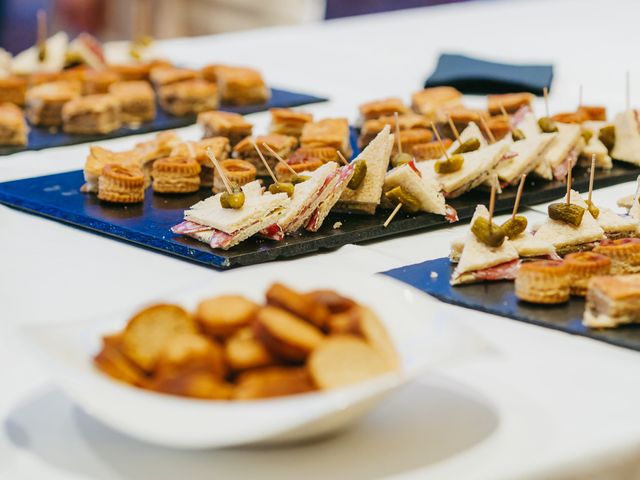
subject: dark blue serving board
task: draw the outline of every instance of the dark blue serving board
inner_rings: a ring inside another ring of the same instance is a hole
[[[454,267],[447,257],[432,260],[384,272],[384,274],[402,281],[447,303],[467,308],[497,315],[532,324],[594,339],[618,346],[640,351],[640,326],[634,325],[623,326],[616,329],[600,330],[590,329],[582,325],[582,318],[586,302],[581,297],[572,297],[568,303],[557,306],[546,306],[532,304],[518,300],[514,292],[514,283],[510,281],[488,282],[453,287],[448,283]]]
[[[145,133],[184,127],[196,123],[197,115],[191,115],[176,117],[164,111],[157,104],[157,116],[153,121],[142,124],[137,128],[123,127],[106,135],[82,135],[66,134],[61,130],[53,132],[45,128],[30,126],[28,145],[24,147],[0,147],[0,156],[27,150],[39,150],[47,148],[65,146]],[[318,97],[306,94],[276,89],[271,89],[272,95],[268,103],[242,106],[221,105],[220,110],[239,113],[243,115],[267,110],[271,108],[286,108],[327,101],[327,98]]]

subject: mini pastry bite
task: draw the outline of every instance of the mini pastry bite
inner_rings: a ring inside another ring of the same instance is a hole
[[[350,142],[350,135],[348,122],[346,118],[329,118],[305,124],[300,139],[300,143],[302,147],[317,147],[319,146],[337,148],[343,154],[345,158],[350,159],[352,154]]]
[[[216,83],[218,78],[217,73],[218,68],[223,67],[224,69],[224,65],[216,64],[211,64],[205,66],[200,69],[200,74],[203,79],[209,82]]]
[[[593,106],[580,105],[576,111],[581,114],[589,121],[607,121],[607,114],[606,107],[602,106]]]
[[[486,125],[489,130],[493,136],[497,141],[502,139],[511,133],[511,128],[510,121],[508,117],[498,116],[493,116],[486,120]]]
[[[217,84],[220,95],[221,102],[233,105],[241,105],[258,104],[267,102],[271,96],[271,92],[261,75],[257,70],[250,68],[242,67],[220,66],[216,69]]]
[[[417,92],[412,95],[412,109],[417,113],[426,116],[428,120],[432,121],[436,123],[446,121],[446,116],[445,112],[450,109],[462,105],[462,93],[453,87],[443,86],[439,87],[428,88]]]
[[[607,256],[611,261],[611,275],[622,275],[640,273],[640,238],[620,238],[613,240],[602,240],[598,246],[594,248],[594,252]]]
[[[269,129],[269,133],[279,134],[291,136],[298,138],[301,136],[303,128],[305,124],[313,121],[313,115],[309,113],[294,110],[287,108],[270,108],[271,122]]]
[[[521,266],[515,278],[515,294],[518,299],[532,303],[543,304],[558,304],[568,302],[570,295],[570,280],[569,271],[564,262],[551,260],[542,260],[540,261],[526,263]]]
[[[154,160],[164,157],[169,156],[172,150],[182,141],[176,132],[170,130],[157,133],[153,139],[135,144],[134,149],[141,157],[140,161],[143,166],[148,164]]]
[[[151,69],[159,65],[152,63],[128,63],[124,64],[109,64],[108,68],[119,76],[122,81],[142,81],[140,80],[148,81],[149,79]]]
[[[360,149],[364,148],[387,124],[394,130],[396,126],[395,116],[390,116],[383,116],[376,119],[367,120],[363,123],[358,141]],[[398,127],[401,131],[415,129],[428,129],[430,125],[428,121],[424,116],[412,113],[406,113],[398,116]]]
[[[311,172],[316,170],[321,167],[324,163],[321,159],[314,157],[303,152],[295,151],[289,158],[285,160],[289,167],[278,162],[275,168],[275,174],[279,181],[284,182],[292,182],[298,179],[299,175],[303,172]]]
[[[220,166],[230,183],[235,186],[240,187],[256,180],[256,169],[254,165],[246,161],[234,159],[219,161]],[[225,192],[225,186],[223,181],[218,172],[214,170],[213,184],[212,189],[213,193]]]
[[[400,142],[404,151],[412,151],[413,146],[427,143],[433,139],[433,134],[430,129],[420,128],[413,128],[415,129],[400,130],[399,134],[400,138]],[[396,141],[392,150],[392,155],[398,154],[397,145],[397,141]]]
[[[568,168],[573,168],[576,164],[579,156],[585,145],[585,141],[581,134],[581,127],[575,124],[557,123],[557,134],[548,146],[543,153],[543,160],[534,171],[539,177],[549,180],[563,180],[566,176]]]
[[[98,180],[98,199],[112,203],[138,203],[144,201],[145,180],[144,173],[138,166],[123,164],[107,164],[103,168]]]
[[[502,112],[503,107],[507,113],[511,114],[518,111],[524,107],[525,108],[531,111],[533,99],[536,97],[532,94],[527,92],[522,92],[518,93],[498,94],[488,95],[487,98],[488,110],[491,115],[500,115]]]
[[[123,123],[134,124],[152,121],[156,115],[156,108],[155,93],[147,81],[127,81],[125,82],[116,82],[109,86],[109,93],[119,101],[121,106],[121,116]]]
[[[22,77],[8,75],[10,76],[0,76],[0,103],[4,103],[6,102],[15,104],[20,106],[24,104],[27,85],[27,81]]]
[[[615,116],[613,125],[601,130],[600,135],[601,139],[606,146],[613,145],[610,154],[614,159],[640,166],[640,115],[639,111],[630,109],[619,113]],[[607,133],[603,139],[603,131]]]
[[[178,143],[172,150],[170,156],[186,156],[195,159],[201,166],[200,180],[203,187],[209,187],[213,186],[214,178],[214,166],[209,156],[209,152],[213,154],[217,160],[222,162],[228,158],[230,151],[228,138],[222,137],[205,138],[199,141],[195,141]]]
[[[409,151],[413,156],[417,162],[429,160],[436,160],[444,156],[445,152],[453,143],[451,139],[442,139],[442,143],[436,140],[425,143],[417,144],[413,145]]]
[[[246,137],[235,146],[232,153],[234,158],[242,159],[254,165],[258,176],[267,176],[268,172],[259,155],[254,146],[254,142],[261,151],[269,166],[273,170],[278,162],[277,158],[262,145],[266,144],[282,158],[287,158],[298,143],[295,137],[277,134],[270,134],[255,137]]]
[[[205,81],[196,79],[173,83],[160,87],[158,91],[158,96],[161,107],[168,112],[176,116],[184,116],[190,114],[197,114],[204,111],[217,109],[218,105],[218,94],[216,85]]]
[[[446,113],[448,118],[450,118],[457,130],[462,131],[468,127],[472,123],[479,125],[484,118],[485,122],[489,119],[486,111],[474,109],[470,109],[462,106],[459,106],[446,111]],[[454,133],[449,131],[450,128],[448,123],[442,126],[445,136],[452,138],[454,137]]]
[[[327,146],[302,146],[295,150],[294,154],[307,157],[320,159],[324,163],[332,161],[339,163],[341,161],[338,154],[338,150],[335,148]]]
[[[13,145],[18,146],[23,145],[27,145],[27,141],[28,129],[23,112],[19,107],[12,103],[0,103],[0,145]]]
[[[198,123],[203,129],[203,137],[206,138],[219,136],[228,138],[232,148],[236,146],[242,139],[251,136],[253,125],[244,119],[242,115],[236,113],[220,111],[209,111],[198,114]]]
[[[180,82],[194,80],[199,78],[198,72],[194,70],[169,66],[157,66],[159,67],[152,68],[149,75],[149,79],[156,89],[172,84]]]
[[[110,86],[120,81],[120,76],[112,70],[89,70],[85,72],[82,83],[82,91],[83,95],[111,93],[109,91]]]
[[[84,167],[84,177],[86,183],[82,186],[81,191],[97,193],[98,189],[98,180],[106,164],[141,166],[140,155],[136,150],[132,150],[121,152],[116,152],[97,146],[90,146],[90,152],[86,159]]]
[[[361,117],[364,121],[375,119],[382,117],[393,117],[396,113],[399,115],[410,113],[410,110],[400,98],[394,97],[368,102],[360,105],[359,109]]]
[[[154,161],[151,174],[153,181],[152,185],[154,192],[161,193],[191,193],[199,190],[200,186],[200,164],[194,159],[184,156],[173,156],[160,159]]]
[[[598,253],[590,252],[579,252],[570,254],[565,257],[564,262],[568,270],[570,285],[570,295],[585,296],[587,292],[587,286],[591,277],[599,275],[609,275],[612,261],[606,256]]]
[[[640,274],[620,276],[603,276],[593,277],[590,282],[586,298],[586,303],[583,321],[584,325],[591,328],[614,328],[621,325],[640,322]]]
[[[79,134],[83,135],[90,134],[106,134],[115,131],[121,127],[120,104],[116,98],[108,94],[97,94],[77,98],[65,103],[62,109],[63,128],[66,133]]]
[[[636,219],[626,216],[622,216],[617,214],[611,210],[606,208],[599,208],[599,213],[597,217],[598,223],[603,230],[607,239],[618,239],[623,238],[636,237],[638,232],[638,222]]]
[[[353,176],[359,179],[347,187],[336,204],[336,211],[361,213],[370,215],[374,214],[380,204],[385,177],[387,171],[394,142],[394,135],[390,133],[390,126],[387,125],[376,137],[350,164],[359,169],[363,172]]]
[[[201,242],[209,244],[213,248],[219,248],[227,250],[258,233],[263,231],[269,238],[282,239],[282,232],[277,226],[277,222],[285,213],[290,201],[286,193],[273,194],[264,190],[258,181],[254,181],[242,186],[239,192],[232,192],[241,194],[241,201],[236,202],[236,198],[226,192],[217,194],[194,205],[184,213],[184,221],[170,229],[173,233],[190,236]]]
[[[240,330],[250,326],[259,308],[257,304],[240,295],[224,295],[209,298],[201,301],[196,308],[195,317],[203,332],[211,336],[222,339],[230,337]]]
[[[34,125],[49,127],[54,127],[61,126],[63,122],[62,113],[63,106],[68,102],[79,97],[81,92],[81,86],[79,82],[56,81],[58,82],[45,83],[29,89],[26,95],[26,112],[29,122]]]

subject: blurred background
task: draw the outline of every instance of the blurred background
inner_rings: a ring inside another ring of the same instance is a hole
[[[48,12],[49,33],[64,29],[71,36],[85,30],[104,41],[129,39],[135,36],[134,31],[141,29],[155,38],[168,38],[182,36],[203,35],[256,28],[273,25],[293,24],[394,10],[458,2],[463,0],[0,0],[0,46],[15,54],[34,44],[36,40],[36,11],[42,8]],[[138,11],[145,11],[145,26],[135,25],[134,18],[139,18]]]

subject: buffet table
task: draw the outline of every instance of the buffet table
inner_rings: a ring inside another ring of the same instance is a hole
[[[171,451],[136,442],[105,427],[80,410],[52,383],[47,371],[19,334],[19,325],[81,319],[97,316],[193,286],[224,281],[225,274],[0,206],[0,305],[4,306],[0,328],[0,419],[0,479],[176,478],[185,474],[190,478],[366,478],[381,477],[424,478],[635,478],[640,475],[640,386],[637,381],[640,357],[637,353],[590,340],[455,307],[443,307],[441,314],[470,328],[475,334],[465,357],[439,367],[396,394],[356,426],[334,438],[293,447],[231,449],[216,451]],[[271,84],[330,97],[330,102],[306,107],[319,116],[346,115],[355,120],[358,103],[394,95],[405,98],[420,87],[441,51],[459,52],[510,62],[554,62],[556,76],[550,98],[552,112],[576,108],[579,84],[584,86],[584,103],[607,105],[610,115],[624,106],[624,72],[632,67],[633,47],[640,41],[636,20],[640,10],[633,0],[613,2],[565,0],[556,2],[535,0],[515,2],[477,2],[342,20],[325,23],[162,42],[159,48],[174,62],[197,67],[205,60],[253,65],[262,70]],[[248,282],[266,269],[285,269],[294,264],[362,272],[370,274],[447,255],[450,241],[469,227],[460,225],[343,248],[295,259],[240,269]],[[83,167],[86,144],[35,152],[19,153],[0,159],[0,182]],[[614,209],[617,197],[634,192],[632,183],[595,191],[595,201]],[[149,135],[100,142],[105,148],[124,149]],[[640,103],[640,72],[632,72],[632,104]],[[180,130],[187,140],[200,137],[198,126]],[[258,130],[266,128],[268,114],[252,115]],[[525,211],[532,224],[544,217],[538,210]]]

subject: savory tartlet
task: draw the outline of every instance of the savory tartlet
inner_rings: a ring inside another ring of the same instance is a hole
[[[18,105],[24,105],[27,85],[26,79],[22,77],[9,75],[4,77],[0,76],[0,103],[4,103],[6,102]]]
[[[445,150],[449,148],[453,142],[452,140],[447,138],[448,139],[442,139],[442,143],[436,140],[424,143],[420,143],[412,145],[408,152],[413,155],[416,161],[421,161],[438,159],[445,154]]]
[[[230,159],[219,162],[220,166],[229,182],[235,187],[240,187],[255,180],[256,178],[256,169],[254,165],[244,160]],[[212,189],[213,193],[217,193],[226,191],[225,185],[218,171],[214,170],[213,185]]]
[[[112,84],[109,88],[109,93],[119,100],[121,107],[121,116],[123,123],[135,124],[152,121],[156,115],[156,107],[155,94],[149,83],[145,81],[126,81]]]
[[[63,122],[62,113],[63,106],[68,102],[81,96],[81,85],[79,82],[63,81],[56,81],[49,83],[44,83],[29,89],[26,95],[26,112],[29,122],[34,125],[50,127],[54,127],[61,126]]]
[[[214,164],[209,156],[209,152],[220,162],[225,160],[229,157],[230,149],[229,140],[224,137],[213,137],[204,139],[199,141],[183,142],[175,146],[170,156],[186,156],[194,159],[201,165],[200,180],[201,186],[206,187],[212,187],[214,178],[213,173]]]
[[[348,120],[345,118],[329,118],[305,124],[300,139],[301,147],[316,147],[320,146],[327,147],[331,147],[340,150],[343,155],[348,159],[351,157],[352,153]]]
[[[640,273],[640,238],[623,238],[612,240],[602,240],[599,245],[594,248],[594,252],[607,256],[611,261],[611,275]]]
[[[399,115],[409,113],[410,111],[409,107],[399,98],[392,97],[380,100],[371,101],[360,105],[359,109],[361,117],[364,121],[386,116],[392,116],[396,113]]]
[[[286,108],[273,108],[269,110],[271,115],[271,123],[268,132],[273,133],[287,135],[299,138],[302,133],[303,126],[313,120],[313,115],[308,113]]]
[[[143,172],[139,167],[132,165],[107,164],[103,167],[102,172],[99,178],[98,197],[101,200],[112,203],[138,203],[144,201],[145,180]]]
[[[85,73],[83,80],[83,94],[86,95],[108,93],[111,85],[120,81],[120,77],[116,72],[109,70],[90,70]]]
[[[163,109],[175,116],[183,116],[191,114],[195,114],[209,110],[215,110],[218,106],[218,96],[216,84],[197,79],[168,84],[158,89],[159,102]]]
[[[215,69],[218,87],[220,94],[221,101],[228,104],[237,105],[257,104],[264,103],[269,100],[271,93],[262,76],[257,70],[243,67],[220,66]]]
[[[567,266],[561,261],[544,260],[521,264],[515,280],[515,295],[521,300],[533,303],[546,304],[556,304],[568,302],[570,294],[570,281]]]
[[[282,158],[288,157],[297,144],[297,139],[294,137],[276,134],[270,134],[256,137],[248,137],[244,139],[233,148],[233,157],[248,161],[255,166],[258,176],[268,176],[269,173],[254,146],[254,141],[256,146],[260,149],[269,167],[273,170],[278,161],[268,149],[264,148],[263,143],[266,144]]]
[[[197,79],[199,75],[197,71],[189,69],[166,66],[162,66],[151,69],[149,77],[154,87],[159,88],[168,85],[180,82]]]
[[[586,299],[586,306],[583,319],[583,325],[592,328],[612,328],[620,325],[640,322],[640,274],[613,276],[599,276],[591,278]]]
[[[462,106],[462,93],[453,87],[446,86],[429,88],[416,92],[412,96],[412,108],[416,113],[426,116],[430,121],[439,122],[446,121],[446,117],[445,112],[453,107]]]
[[[6,146],[10,145],[15,146],[27,145],[28,128],[22,111],[16,104],[6,102],[0,104],[0,145]]]
[[[216,137],[227,137],[232,148],[236,146],[240,141],[246,137],[251,136],[253,125],[247,121],[242,115],[236,113],[220,111],[207,111],[198,115],[198,123],[203,129],[203,138]]]
[[[326,163],[332,161],[340,163],[340,159],[338,155],[338,151],[336,148],[328,146],[300,146],[294,153],[294,155],[299,155],[316,158],[320,159],[323,163]]]
[[[114,96],[107,94],[96,94],[77,98],[65,103],[62,110],[63,126],[65,132],[75,134],[106,134],[114,131],[121,127],[120,102]]]
[[[413,146],[430,142],[433,138],[433,134],[430,130],[423,128],[414,128],[416,129],[400,130],[399,135],[400,141],[403,151],[408,152],[412,151]],[[391,155],[398,152],[398,142],[395,140]]]
[[[591,277],[601,275],[606,275],[610,273],[611,261],[607,256],[593,252],[578,252],[567,255],[563,260],[569,272],[570,284],[570,291],[571,295],[580,296],[586,296],[588,283]]]
[[[184,156],[173,156],[160,159],[154,161],[151,174],[153,181],[152,185],[154,192],[163,193],[191,193],[199,190],[200,186],[200,173],[201,169],[200,165],[195,159]]]

